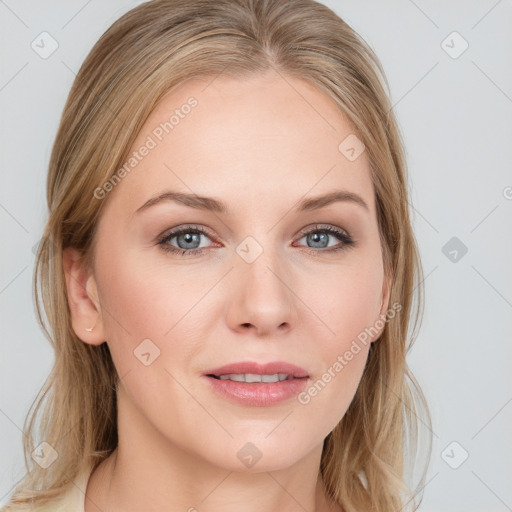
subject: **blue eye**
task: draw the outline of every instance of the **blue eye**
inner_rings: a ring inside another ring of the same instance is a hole
[[[159,240],[158,244],[161,245],[162,249],[167,252],[183,255],[185,254],[190,255],[199,254],[203,252],[203,248],[199,247],[201,236],[208,236],[207,232],[200,228],[193,228],[189,226],[171,232]],[[180,245],[184,245],[184,248],[172,246],[169,242],[176,237],[179,241]]]
[[[347,232],[332,226],[325,226],[317,225],[315,228],[304,233],[300,239],[305,238],[310,242],[318,245],[315,247],[309,247],[306,249],[325,249],[320,252],[331,252],[340,250],[355,245],[354,241]],[[326,249],[324,248],[330,246],[326,245],[329,243],[329,237],[336,237],[343,244]],[[318,252],[320,251],[313,251]]]
[[[185,227],[172,231],[160,239],[158,243],[165,252],[183,255],[196,255],[201,254],[206,247],[201,247],[201,237],[210,238],[209,234],[203,229],[199,227],[185,226]],[[301,234],[299,240],[306,238],[308,242],[316,244],[316,247],[306,247],[307,250],[314,253],[325,252],[329,253],[348,248],[356,244],[346,231],[327,225],[316,225],[314,228]],[[336,237],[342,244],[333,247],[329,247],[329,237]],[[172,239],[177,239],[178,247],[170,243]]]

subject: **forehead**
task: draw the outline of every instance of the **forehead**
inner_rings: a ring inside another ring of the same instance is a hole
[[[111,195],[114,202],[121,201],[133,212],[148,198],[167,189],[207,196],[216,196],[244,204],[260,202],[267,197],[269,202],[288,197],[298,199],[306,195],[316,195],[334,188],[342,187],[364,196],[369,204],[373,204],[373,191],[366,152],[351,161],[340,149],[340,143],[353,135],[353,130],[332,100],[307,81],[271,72],[242,79],[225,76],[191,80],[164,96],[148,118],[132,146],[125,168],[129,170]]]

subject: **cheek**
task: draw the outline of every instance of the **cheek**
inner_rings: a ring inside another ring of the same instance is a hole
[[[194,285],[187,288],[187,278],[179,282],[161,269],[142,265],[140,260],[126,257],[122,260],[113,258],[109,261],[122,261],[121,265],[103,265],[104,272],[100,276],[98,290],[103,311],[103,319],[109,347],[116,369],[122,380],[121,388],[130,398],[128,407],[136,406],[155,425],[166,425],[168,436],[186,439],[189,431],[193,431],[190,414],[191,404],[190,396],[179,383],[183,381],[182,373],[192,355],[197,349],[197,344],[190,334],[190,318],[186,315],[197,302],[204,293],[204,280],[189,280]],[[199,406],[194,411],[195,417],[207,422],[204,411]]]
[[[319,361],[310,386],[296,398],[304,409],[305,418],[315,418],[325,436],[332,431],[344,416],[352,401],[361,380],[371,345],[371,336],[364,330],[373,324],[372,308],[367,305],[376,302],[372,287],[365,289],[360,283],[353,293],[337,294],[337,299],[333,301],[326,321],[335,334],[329,333],[321,337],[317,336],[319,340],[314,356]]]
[[[161,360],[163,334],[169,330],[175,322],[171,315],[174,308],[169,307],[166,315],[157,307],[162,303],[170,305],[170,297],[163,297],[164,284],[156,288],[141,264],[125,254],[121,256],[111,253],[107,254],[103,253],[103,258],[98,257],[98,290],[106,339],[119,376],[130,375],[130,381],[143,379],[145,381],[151,380],[155,371],[143,371],[153,370]],[[152,365],[145,366],[145,362]]]
[[[379,317],[383,275],[380,260],[371,258],[367,261],[359,260],[358,264],[341,266],[334,272],[329,272],[328,280],[324,275],[315,282],[324,284],[321,288],[316,288],[316,292],[309,294],[308,306],[320,317],[323,323],[309,329],[309,333],[313,339],[318,339],[315,356],[320,359],[311,385],[303,394],[298,396],[298,401],[308,410],[307,415],[322,418],[325,433],[331,431],[342,418],[352,401],[363,374],[369,351],[374,327]]]
[[[161,265],[149,265],[140,258],[124,257],[118,265],[107,264],[103,266],[105,270],[101,276],[100,300],[106,311],[103,315],[107,328],[107,333],[117,338],[116,333],[135,342],[139,339],[147,338],[164,339],[172,335],[172,331],[186,324],[185,315],[200,301],[205,289],[205,280],[191,275],[187,277],[189,271],[183,267],[177,269],[172,273]],[[180,326],[181,319],[185,320]]]
[[[363,374],[368,355],[369,345],[360,345],[359,347],[354,345],[352,349],[335,351],[329,356],[329,363],[325,365],[321,372],[314,376],[309,386],[301,393],[297,397],[298,402],[303,409],[306,416],[310,418],[315,418],[317,422],[321,423],[324,435],[328,434],[344,416],[353,399]]]
[[[205,305],[208,301],[201,300],[207,290],[215,284],[215,279],[210,286],[202,270],[201,274],[183,266],[172,271],[160,263],[148,262],[126,251],[123,258],[116,258],[110,253],[98,267],[102,269],[99,279],[98,291],[103,311],[106,338],[119,375],[130,375],[130,382],[141,382],[140,393],[144,390],[158,390],[163,385],[163,397],[172,394],[173,380],[165,370],[180,378],[188,364],[201,349],[201,340],[205,340],[210,327],[208,320],[219,316],[205,313]],[[216,300],[213,293],[208,296],[209,301]],[[150,397],[140,396],[142,404]],[[112,266],[111,261],[121,262]],[[135,395],[140,392],[134,388]],[[181,393],[178,386],[176,393]]]
[[[345,265],[335,269],[331,268],[328,274],[317,276],[316,281],[317,286],[313,287],[310,283],[305,283],[304,295],[307,293],[309,307],[323,321],[326,342],[325,346],[330,358],[334,352],[338,353],[347,349],[353,339],[375,324],[379,317],[382,294],[383,276],[382,266],[379,260],[369,259],[367,262],[363,260]]]

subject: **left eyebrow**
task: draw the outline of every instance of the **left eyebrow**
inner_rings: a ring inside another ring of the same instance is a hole
[[[218,199],[191,194],[172,191],[167,191],[150,199],[137,209],[135,213],[139,213],[144,210],[163,201],[173,201],[192,208],[223,214],[228,213],[228,208],[226,204]],[[350,202],[358,205],[369,211],[369,207],[362,197],[352,192],[344,190],[337,190],[329,193],[314,197],[310,197],[302,200],[294,209],[297,213],[316,210],[327,206],[335,202]]]
[[[296,212],[313,211],[324,207],[336,202],[351,202],[360,206],[370,212],[370,210],[367,204],[362,197],[355,193],[344,190],[335,190],[335,191],[319,196],[307,198],[301,201],[295,209]]]

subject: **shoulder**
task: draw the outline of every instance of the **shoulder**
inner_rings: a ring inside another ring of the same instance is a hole
[[[0,508],[0,512],[84,512],[85,495],[88,481],[93,469],[92,467],[87,467],[78,474],[76,478],[69,482],[66,491],[50,503],[42,505],[28,503],[18,504],[7,503],[4,507]]]

